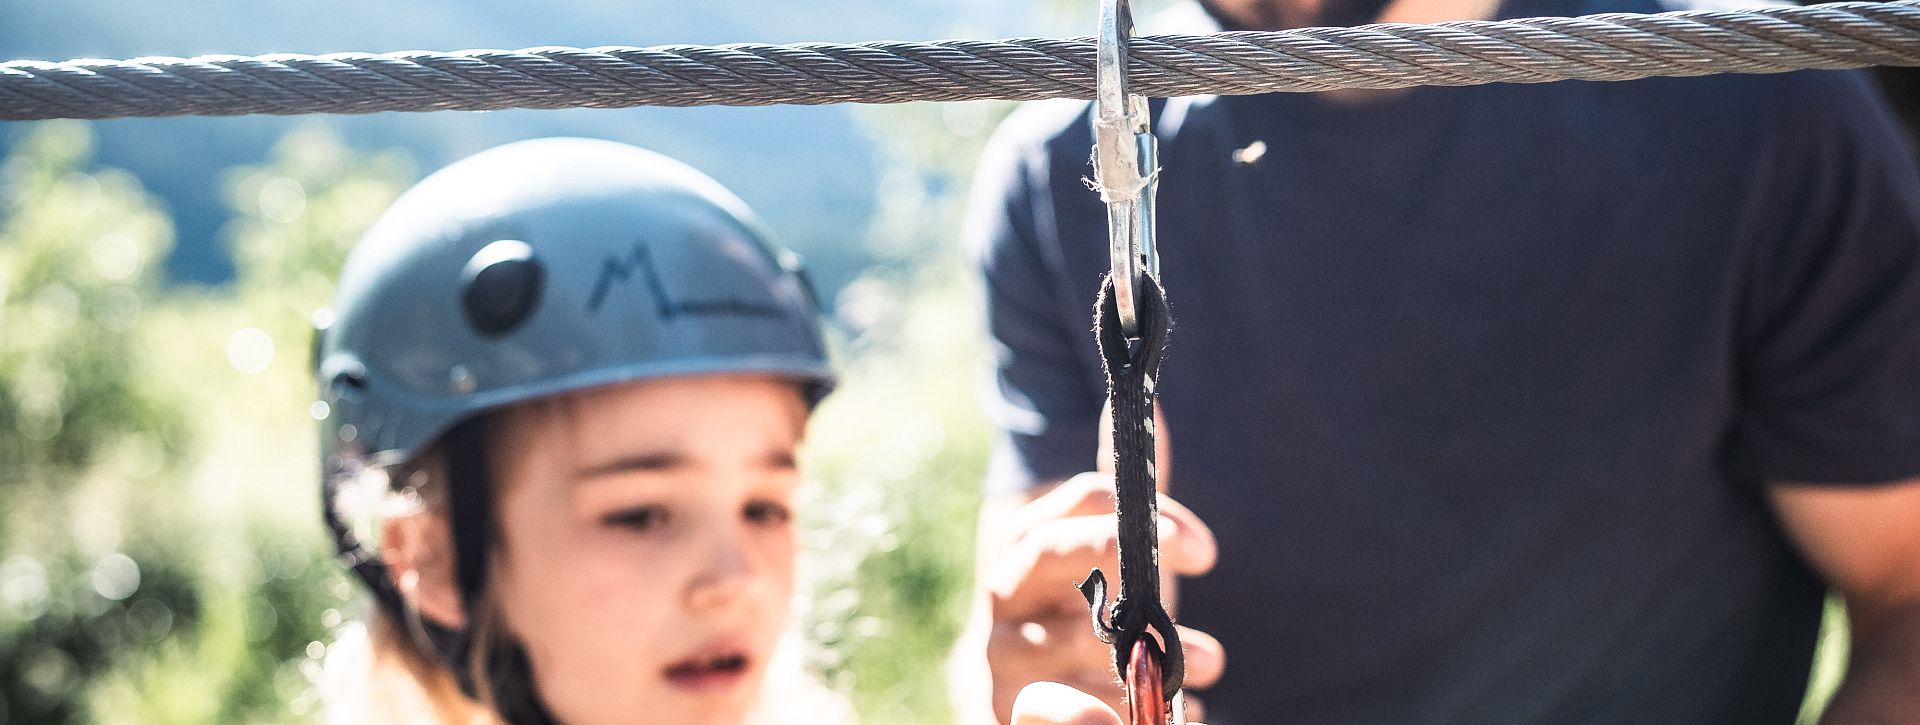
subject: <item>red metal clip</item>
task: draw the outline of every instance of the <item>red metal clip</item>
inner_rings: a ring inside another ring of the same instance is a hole
[[[1153,637],[1143,635],[1136,640],[1131,650],[1124,678],[1130,725],[1169,725],[1171,717],[1169,710],[1169,699],[1165,697],[1162,673],[1163,652]]]

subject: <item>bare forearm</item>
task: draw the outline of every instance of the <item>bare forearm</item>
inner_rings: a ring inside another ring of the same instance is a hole
[[[1851,654],[1846,677],[1821,721],[1822,725],[1893,725],[1912,722],[1915,713],[1920,713],[1920,626],[1920,603],[1889,611],[1851,614]]]

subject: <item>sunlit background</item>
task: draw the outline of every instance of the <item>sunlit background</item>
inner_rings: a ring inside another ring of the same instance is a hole
[[[363,611],[362,597],[332,562],[319,518],[313,388],[307,377],[310,313],[325,305],[344,252],[391,199],[423,174],[460,157],[515,138],[583,134],[648,146],[698,166],[736,191],[809,263],[828,300],[848,382],[815,419],[810,465],[816,484],[806,505],[802,626],[817,674],[872,722],[943,722],[949,710],[939,668],[964,612],[974,512],[987,432],[973,401],[982,365],[973,283],[957,240],[959,206],[975,151],[1008,105],[972,103],[876,107],[644,109],[0,124],[0,723],[304,723],[318,716],[318,666],[339,628]],[[999,0],[859,0],[837,3],[430,0],[307,3],[0,0],[0,57],[12,59],[627,44],[834,41],[1082,34],[1093,4]]]
[[[319,714],[315,678],[334,633],[366,605],[332,561],[319,519],[313,388],[307,377],[310,313],[325,304],[346,249],[392,198],[421,175],[460,157],[516,138],[581,134],[643,145],[692,163],[734,189],[808,262],[827,297],[847,382],[815,419],[809,466],[816,483],[806,505],[801,621],[815,671],[872,723],[938,723],[951,719],[939,667],[965,613],[974,514],[988,433],[974,403],[983,363],[973,279],[957,239],[960,206],[975,153],[1008,104],[964,103],[875,107],[640,109],[0,124],[0,723],[267,723],[311,721]],[[100,0],[0,0],[0,59],[629,44],[833,41],[1086,34],[1092,0],[848,0],[840,3],[444,0],[297,2],[202,0],[191,4]],[[1829,687],[1841,658],[1830,656],[1818,678]]]

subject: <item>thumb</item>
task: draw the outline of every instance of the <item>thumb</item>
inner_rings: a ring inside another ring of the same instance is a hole
[[[1096,697],[1062,684],[1051,682],[1034,682],[1021,689],[1014,704],[1011,725],[1122,725],[1120,717]]]

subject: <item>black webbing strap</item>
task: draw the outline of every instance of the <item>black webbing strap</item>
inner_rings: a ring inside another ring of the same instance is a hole
[[[1116,670],[1124,674],[1133,645],[1150,629],[1158,635],[1160,648],[1166,654],[1162,665],[1163,695],[1170,700],[1184,683],[1183,654],[1174,624],[1161,602],[1158,563],[1158,520],[1153,399],[1155,378],[1171,324],[1163,291],[1152,275],[1142,275],[1136,285],[1140,293],[1138,306],[1140,337],[1127,337],[1121,330],[1110,277],[1103,284],[1095,310],[1095,331],[1106,372],[1113,418],[1113,456],[1120,578],[1120,593],[1109,612],[1103,613],[1107,587],[1105,575],[1096,568],[1079,587],[1089,604],[1095,635],[1113,646]]]
[[[533,685],[530,663],[523,648],[510,633],[496,630],[485,644],[485,651],[475,652],[471,628],[489,614],[480,608],[486,597],[495,529],[494,480],[487,456],[487,416],[479,414],[453,427],[442,439],[448,482],[447,490],[452,544],[455,551],[455,573],[469,628],[458,632],[452,643],[436,643],[451,663],[461,687],[471,698],[479,695],[472,662],[481,659],[480,673],[485,674],[492,707],[510,725],[553,725],[557,722],[542,703]]]
[[[492,511],[492,475],[486,457],[486,416],[475,416],[459,423],[443,434],[440,442],[446,477],[444,484],[451,542],[454,555],[454,575],[468,627],[484,615],[479,606],[487,586],[488,564],[494,517]],[[472,675],[473,642],[469,632],[441,626],[452,635],[435,643],[449,667],[453,670],[462,689],[469,697],[478,697],[478,689]]]
[[[486,614],[479,609],[486,588],[493,531],[492,478],[486,458],[486,416],[475,416],[453,427],[440,438],[447,469],[446,491],[452,543],[454,549],[456,582],[469,624]],[[510,725],[551,725],[556,722],[539,698],[533,686],[530,664],[519,642],[504,632],[496,633],[485,652],[475,654],[469,630],[449,627],[421,616],[416,620],[428,643],[468,697],[480,697],[472,663],[476,656],[483,658],[490,698],[497,714]],[[323,517],[334,538],[338,559],[356,573],[373,595],[377,606],[397,621],[408,621],[407,606],[382,559],[358,540],[336,503],[340,485],[356,475],[344,460],[328,461],[323,484]]]

